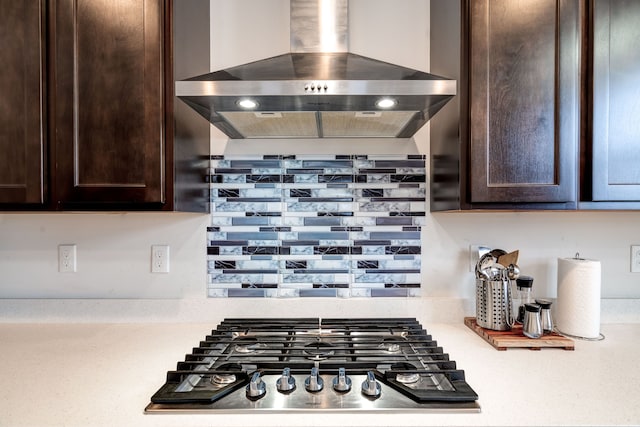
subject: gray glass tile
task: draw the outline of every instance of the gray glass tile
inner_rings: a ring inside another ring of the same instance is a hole
[[[362,254],[370,256],[375,255],[385,255],[386,251],[385,246],[362,246]]]
[[[322,175],[318,175],[318,182],[325,183],[348,183],[354,181],[354,177],[350,174],[326,174]]]
[[[219,247],[219,255],[222,256],[226,256],[243,255],[243,247],[241,246],[231,246],[227,247]]]
[[[221,212],[231,212],[266,211],[267,209],[267,204],[263,202],[252,203],[252,202],[245,203],[241,202],[222,202],[220,203],[215,203],[214,211]]]
[[[391,182],[390,175],[386,174],[368,174],[364,175],[359,175],[365,177],[365,182],[372,184],[376,184],[387,183]],[[363,181],[359,181],[357,182],[361,182]]]
[[[353,162],[349,160],[302,160],[302,168],[342,168],[344,169],[353,167]]]
[[[421,246],[385,246],[385,253],[390,255],[403,254],[421,254]]]
[[[373,297],[407,297],[409,294],[407,289],[400,288],[382,289],[372,288],[370,296]]]
[[[369,237],[373,240],[379,239],[400,240],[410,239],[415,240],[420,240],[420,232],[371,232]]]
[[[247,241],[252,240],[278,240],[278,233],[258,232],[255,233],[251,232],[229,232],[226,237],[230,240],[243,240]]]
[[[238,188],[232,188],[224,189],[226,188],[222,188],[217,190],[217,197],[220,198],[236,197],[240,197],[240,189]]]
[[[351,251],[349,246],[314,246],[314,254],[319,255],[348,255]]]
[[[282,196],[282,192],[280,188],[272,187],[260,188],[246,188],[240,189],[236,197],[249,198],[275,198],[278,200],[280,200]],[[227,197],[233,197],[232,195]]]
[[[409,202],[366,202],[364,203],[358,203],[360,211],[367,212],[393,212],[391,211],[399,212],[408,211],[410,210],[410,206]]]
[[[215,168],[213,173],[220,175],[238,175],[240,174],[244,175],[249,174],[251,173],[251,169],[231,168]]]
[[[282,176],[278,174],[253,174],[247,175],[245,177],[247,183],[278,183],[282,182]]]
[[[291,182],[298,184],[318,183],[318,174],[299,174],[292,176],[293,180]]]
[[[265,297],[265,291],[261,289],[239,289],[229,288],[227,296],[230,297],[244,297],[248,298]]]
[[[427,177],[423,174],[393,174],[389,176],[391,182],[425,182]]]
[[[242,260],[234,261],[234,264],[238,270],[241,270],[245,272],[252,269],[269,270],[277,270],[279,266],[278,261],[271,258],[259,259],[251,258]]]
[[[328,232],[324,233],[320,232],[298,232],[298,238],[302,240],[349,240],[349,232]]]
[[[294,198],[307,197],[311,197],[312,193],[311,189],[289,189],[289,197]]]
[[[390,225],[400,226],[407,225],[413,225],[412,217],[377,217],[375,220],[377,225],[381,226]]]
[[[232,160],[230,163],[230,167],[233,168],[279,168],[281,167],[279,160],[251,160]]]
[[[222,179],[222,183],[229,184],[234,184],[245,183],[246,181],[246,175],[244,174],[223,174],[225,175],[221,175]]]
[[[378,168],[424,168],[425,162],[421,160],[375,160],[375,167]]]
[[[288,168],[283,171],[285,174],[294,175],[314,175],[316,176],[325,173],[324,169],[310,168]]]
[[[314,289],[301,289],[299,293],[299,297],[337,297],[337,289],[327,288]]]
[[[256,217],[230,217],[232,226],[240,226],[257,225],[255,226],[264,225],[270,225],[269,218],[267,217],[260,217],[254,216]]]
[[[305,217],[303,220],[305,226],[339,226],[341,223],[341,218],[337,217]]]
[[[248,269],[244,270],[238,269],[234,269],[236,270],[229,271],[235,274],[277,274],[278,270],[276,269],[272,270],[264,269]]]
[[[241,254],[244,255],[278,255],[279,251],[277,246],[246,246],[241,248]]]
[[[313,246],[319,244],[319,240],[283,240],[282,239],[281,244],[283,247],[294,246]]]
[[[339,204],[326,202],[322,203],[306,202],[295,202],[293,203],[287,203],[286,206],[287,211],[298,212],[328,212],[339,211]]]
[[[299,202],[312,203],[321,203],[334,202],[341,203],[346,202],[350,202],[354,201],[352,197],[312,197],[306,198],[302,197],[297,199]]]
[[[312,246],[294,246],[290,247],[290,254],[293,255],[297,256],[304,255],[313,255],[314,253],[314,247]]]

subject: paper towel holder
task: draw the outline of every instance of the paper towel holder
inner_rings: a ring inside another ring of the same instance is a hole
[[[560,331],[555,325],[554,330],[554,332],[566,337],[576,339],[587,341],[600,341],[605,339],[605,336],[600,331],[598,337],[594,337],[594,338],[579,336],[570,334]],[[579,252],[576,252],[573,259],[581,261],[585,260],[585,258],[581,258]]]

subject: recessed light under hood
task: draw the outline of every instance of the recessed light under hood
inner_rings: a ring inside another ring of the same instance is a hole
[[[456,94],[456,81],[408,68],[365,57],[348,52],[348,0],[291,0],[291,52],[274,57],[222,70],[176,82],[176,95],[232,139],[255,138],[333,138],[363,137],[410,138]]]

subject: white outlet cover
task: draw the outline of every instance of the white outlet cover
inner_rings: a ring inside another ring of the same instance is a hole
[[[632,245],[631,248],[631,272],[634,273],[640,273],[640,245]]]
[[[469,259],[468,272],[474,272],[477,264],[480,258],[485,254],[492,250],[486,245],[478,244],[469,244]]]
[[[152,245],[151,250],[151,273],[169,273],[170,269],[170,253],[168,245]]]
[[[58,271],[61,273],[73,273],[77,271],[77,250],[75,244],[62,244],[58,246]]]

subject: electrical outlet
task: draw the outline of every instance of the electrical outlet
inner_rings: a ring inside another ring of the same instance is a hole
[[[479,260],[484,254],[488,253],[491,249],[485,245],[475,244],[469,244],[469,261],[468,272],[474,272],[477,264]]]
[[[62,244],[58,246],[58,262],[59,272],[64,273],[73,272],[77,272],[76,245],[74,244]]]
[[[170,269],[169,245],[152,245],[151,250],[151,273],[169,273]]]
[[[640,245],[632,245],[631,248],[631,272],[634,273],[640,273]]]

